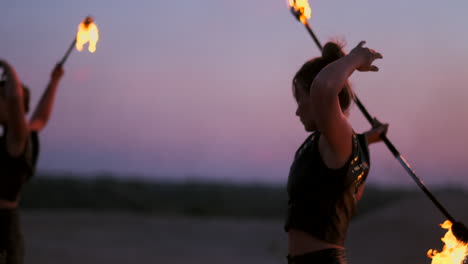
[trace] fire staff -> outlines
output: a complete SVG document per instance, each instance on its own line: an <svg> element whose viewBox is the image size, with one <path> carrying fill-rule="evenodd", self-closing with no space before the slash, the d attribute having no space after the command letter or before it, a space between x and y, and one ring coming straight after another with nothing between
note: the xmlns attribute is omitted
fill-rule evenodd
<svg viewBox="0 0 468 264"><path fill-rule="evenodd" d="M356 134L348 120L348 110L355 94L347 83L348 77L356 70L364 72L379 70L374 64L374 60L383 58L381 54L365 47L363 40L346 56L338 44L329 42L325 45L321 57L314 58L303 65L293 78L293 94L298 104L296 114L307 131L312 133L297 150L288 179L288 208L285 229L288 233L288 263L300 264L305 263L338 264L346 263L344 243L349 223L355 212L357 203L363 193L364 183L369 171L369 159L368 144L381 141L381 136L387 132L388 125L381 123L375 119L373 128L363 134Z"/></svg>
<svg viewBox="0 0 468 264"><path fill-rule="evenodd" d="M46 125L51 113L58 84L64 73L61 64L57 64L52 72L49 84L38 104L30 121L25 118L29 108L29 90L21 83L15 70L8 62L0 60L0 68L4 75L0 83L0 125L3 129L3 133L0 138L0 264L18 264L23 263L24 247L18 209L20 200L22 187L34 174L39 151L39 140L38 135Z"/></svg>

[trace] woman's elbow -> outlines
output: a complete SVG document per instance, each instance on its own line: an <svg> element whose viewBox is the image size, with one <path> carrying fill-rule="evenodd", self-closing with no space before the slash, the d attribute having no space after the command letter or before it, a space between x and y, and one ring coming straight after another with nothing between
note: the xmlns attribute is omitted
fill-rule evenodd
<svg viewBox="0 0 468 264"><path fill-rule="evenodd" d="M46 119L39 118L35 118L30 122L29 129L30 131L34 131L38 132L42 130L46 125L48 120Z"/></svg>

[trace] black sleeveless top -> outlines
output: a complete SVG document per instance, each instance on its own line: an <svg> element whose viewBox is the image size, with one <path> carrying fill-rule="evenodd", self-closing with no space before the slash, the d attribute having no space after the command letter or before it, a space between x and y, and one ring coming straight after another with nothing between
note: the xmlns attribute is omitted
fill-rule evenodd
<svg viewBox="0 0 468 264"><path fill-rule="evenodd" d="M26 145L24 152L17 157L11 157L7 150L6 139L6 128L3 134L0 138L0 199L11 201L16 201L21 191L23 185L34 175L39 149L39 142L38 133L34 131L31 132Z"/></svg>
<svg viewBox="0 0 468 264"><path fill-rule="evenodd" d="M319 239L326 242L343 246L349 223L356 210L357 201L355 196L367 177L370 163L366 136L353 133L353 148L351 157L345 165L338 169L330 169L324 163L319 153L318 144L320 133L316 131L306 139L297 152L289 174L287 189L288 193L288 209L285 227L286 232L291 228L306 232Z"/></svg>

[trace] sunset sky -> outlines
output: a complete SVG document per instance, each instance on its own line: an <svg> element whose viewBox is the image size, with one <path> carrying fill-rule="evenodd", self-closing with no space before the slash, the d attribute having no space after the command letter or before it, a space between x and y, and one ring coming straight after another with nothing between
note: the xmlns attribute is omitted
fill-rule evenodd
<svg viewBox="0 0 468 264"><path fill-rule="evenodd" d="M302 25L296 21L287 9L285 0L114 1L84 0L76 1L29 0L25 1L3 1L0 5L0 56L15 66L21 80L31 88L33 106L37 102L47 83L53 66L60 60L73 39L78 25L88 15L92 15L101 32L96 54L74 51L65 65L65 75L60 85L51 119L41 136L41 153L38 167L40 171L63 172L92 175L107 172L127 177L143 177L147 179L175 179L198 178L241 182L282 183L286 180L294 152L307 135L295 114L296 105L291 93L291 79L300 66L309 58L320 55L318 50ZM371 114L390 124L389 137L423 180L430 185L455 184L468 186L468 72L468 1L403 0L385 1L357 0L353 1L322 1L311 2L312 16L309 22L322 43L332 39L345 40L347 52L361 40L366 40L368 46L382 53L385 58L375 63L381 70L377 73L355 73L351 79L354 89ZM414 185L411 179L383 145L372 146L370 183ZM361 132L369 127L356 106L352 108L351 121L356 131Z"/></svg>

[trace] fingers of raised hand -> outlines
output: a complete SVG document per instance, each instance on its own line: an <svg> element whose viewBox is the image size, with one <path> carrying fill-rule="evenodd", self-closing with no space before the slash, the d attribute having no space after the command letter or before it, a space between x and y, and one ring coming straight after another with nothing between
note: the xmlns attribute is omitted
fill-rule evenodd
<svg viewBox="0 0 468 264"><path fill-rule="evenodd" d="M55 74L61 74L59 75L63 74L64 71L63 68L59 67L61 68L56 68L54 71Z"/></svg>
<svg viewBox="0 0 468 264"><path fill-rule="evenodd" d="M367 42L363 40L361 41L360 41L356 47L362 48L363 46L363 45Z"/></svg>
<svg viewBox="0 0 468 264"><path fill-rule="evenodd" d="M389 124L384 124L383 126L382 124L381 130L381 134L385 134L384 135L388 132Z"/></svg>
<svg viewBox="0 0 468 264"><path fill-rule="evenodd" d="M373 54L375 59L382 59L383 57L381 53L377 52L374 51Z"/></svg>
<svg viewBox="0 0 468 264"><path fill-rule="evenodd" d="M372 120L372 127L375 127L373 128L380 126L382 124L375 116Z"/></svg>
<svg viewBox="0 0 468 264"><path fill-rule="evenodd" d="M385 134L388 130L389 124L387 123L382 123L378 120L375 118L374 118L372 126L375 131L380 134Z"/></svg>
<svg viewBox="0 0 468 264"><path fill-rule="evenodd" d="M62 64L59 63L58 65L57 63L52 72L53 75L63 75L63 71L64 72Z"/></svg>
<svg viewBox="0 0 468 264"><path fill-rule="evenodd" d="M373 49L367 48L363 48L366 50L367 54L369 54L373 60L377 59L381 59L383 58L382 54L378 52Z"/></svg>
<svg viewBox="0 0 468 264"><path fill-rule="evenodd" d="M388 125L386 122L385 124L383 123L375 117L372 120L372 125L373 127L388 126Z"/></svg>

